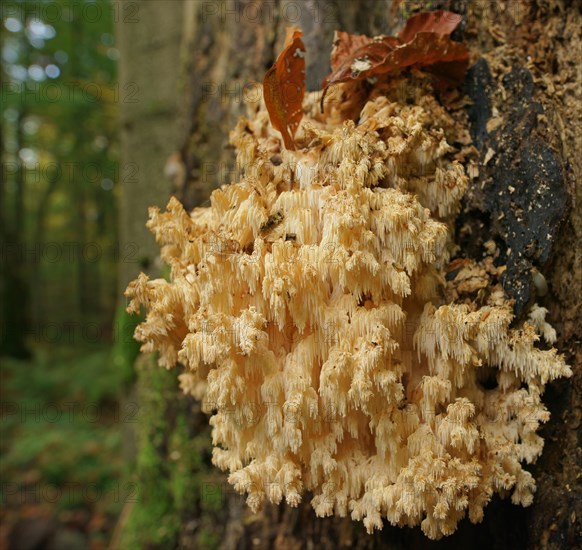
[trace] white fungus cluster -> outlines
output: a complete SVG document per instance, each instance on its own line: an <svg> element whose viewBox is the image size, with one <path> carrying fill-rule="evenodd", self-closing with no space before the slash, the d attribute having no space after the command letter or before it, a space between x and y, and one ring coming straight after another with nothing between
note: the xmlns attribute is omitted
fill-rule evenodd
<svg viewBox="0 0 582 550"><path fill-rule="evenodd" d="M410 106L377 93L363 108L357 122L343 121L335 110L319 115L314 93L305 99L306 115L297 133L297 151L285 151L262 106L238 124L231 136L242 178L211 193L211 206L187 213L175 198L170 200L165 214L152 207L148 224L161 246L162 259L172 268L170 280L150 280L143 274L128 287L131 311L147 308L147 318L135 332L145 351L158 351L160 364L170 369L179 361L186 369L180 376L182 388L202 401L211 416L214 464L230 473L229 482L248 495L248 503L255 511L266 501L296 506L309 491L317 516L340 515L363 521L369 531L382 527L384 519L400 527L420 525L427 536L434 539L453 533L464 515L478 523L494 493L509 494L515 504L529 505L535 488L534 479L521 465L536 460L544 443L535 431L549 416L540 399L547 382L571 372L556 351L536 348L539 331L551 342L556 338L539 307L528 322L511 329L512 307L495 293L483 303L445 303L444 275L451 245L448 224L457 212L468 182L462 165L454 161L438 117L426 107L435 99L427 96Z"/></svg>

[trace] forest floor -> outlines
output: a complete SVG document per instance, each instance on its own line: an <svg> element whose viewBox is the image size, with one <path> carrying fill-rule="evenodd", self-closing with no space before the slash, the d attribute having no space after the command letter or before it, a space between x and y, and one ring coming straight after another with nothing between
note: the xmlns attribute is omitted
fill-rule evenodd
<svg viewBox="0 0 582 550"><path fill-rule="evenodd" d="M0 418L0 470L2 477L0 492L0 549L31 550L37 548L60 550L64 548L101 550L108 547L112 531L127 491L122 453L122 423L134 420L135 410L120 405L121 372L111 359L111 349L100 346L88 349L36 349L32 360L27 361L4 359L1 373L0 400L2 407Z"/></svg>

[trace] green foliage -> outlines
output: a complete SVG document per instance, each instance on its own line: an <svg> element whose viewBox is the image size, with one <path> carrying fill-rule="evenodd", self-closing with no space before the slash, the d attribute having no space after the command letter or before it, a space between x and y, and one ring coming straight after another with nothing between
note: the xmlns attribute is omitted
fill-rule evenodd
<svg viewBox="0 0 582 550"><path fill-rule="evenodd" d="M113 34L115 4L105 0L70 2L66 0L21 1L5 0L2 4L1 62L2 104L2 147L3 181L0 187L0 238L7 247L0 260L7 263L0 270L0 276L5 277L4 289L22 287L17 304L8 291L0 297L0 323L14 328L12 335L0 341L0 352L23 356L21 345L15 348L13 343L28 327L73 324L77 327L73 344L89 340L83 332L89 322L94 324L91 336L106 342L111 329L102 320L112 317L115 305L116 263L126 253L118 245L116 204L119 184L124 176L119 163L118 130L118 107L124 97L116 81L116 51Z"/></svg>
<svg viewBox="0 0 582 550"><path fill-rule="evenodd" d="M27 489L32 495L40 495L39 503L55 505L57 510L82 508L106 513L113 517L120 511L119 485L124 466L121 457L120 411L117 404L120 378L111 361L109 351L102 349L87 350L83 352L67 350L40 351L31 361L6 359L3 364L1 397L3 406L2 421L0 425L0 469L4 480Z"/></svg>
<svg viewBox="0 0 582 550"><path fill-rule="evenodd" d="M216 532L209 530L203 529L200 533L197 540L199 547L207 550L213 550L219 548L220 543L220 539Z"/></svg>
<svg viewBox="0 0 582 550"><path fill-rule="evenodd" d="M111 359L111 351L107 348L82 349L71 347L69 348L36 348L34 360L30 362L23 362L7 359L3 371L8 378L8 392L10 396L19 395L24 402L60 403L73 402L97 403L118 398L123 375Z"/></svg>

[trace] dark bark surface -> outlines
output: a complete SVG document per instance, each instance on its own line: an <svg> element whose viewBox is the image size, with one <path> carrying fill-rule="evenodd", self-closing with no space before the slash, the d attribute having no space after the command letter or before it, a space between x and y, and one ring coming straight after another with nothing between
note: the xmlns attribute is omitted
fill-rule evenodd
<svg viewBox="0 0 582 550"><path fill-rule="evenodd" d="M474 101L470 108L472 137L479 150L483 173L479 181L483 186L475 186L465 205L467 214L459 219L459 224L471 224L473 229L461 242L464 251L482 248L483 240L496 239L500 243L503 254L500 260L507 268L502 282L506 293L515 300L515 313L519 318L532 297L532 268L542 267L547 263L558 235L559 228L566 216L569 202L563 166L559 157L539 134L540 119L544 112L542 105L533 98L533 77L525 67L515 65L501 82L508 95L506 106L506 124L491 133L487 131L487 113L491 112L490 101L485 90L493 86L486 61L481 58L468 76L467 94ZM491 162L485 163L489 149L497 153Z"/></svg>

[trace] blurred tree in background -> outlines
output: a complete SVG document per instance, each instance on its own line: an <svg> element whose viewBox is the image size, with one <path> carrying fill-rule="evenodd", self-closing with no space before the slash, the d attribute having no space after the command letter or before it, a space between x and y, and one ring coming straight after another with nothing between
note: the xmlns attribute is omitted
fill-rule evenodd
<svg viewBox="0 0 582 550"><path fill-rule="evenodd" d="M116 262L119 257L116 198L121 177L117 133L118 108L120 92L116 79L117 52L113 35L114 7L106 0L82 3L56 0L49 2L3 2L2 55L2 183L0 188L2 211L2 333L1 350L7 354L21 356L27 352L31 343L72 344L88 340L105 341L111 338L111 320L116 297Z"/></svg>
<svg viewBox="0 0 582 550"><path fill-rule="evenodd" d="M117 75L118 52L114 36L116 5L106 0L85 1L49 0L5 1L1 4L0 44L2 53L0 79L1 108L0 239L0 357L0 548L105 548L120 510L123 471L121 428L131 411L119 409L124 377L112 357L114 311L117 304L117 266L121 258L137 262L137 256L119 245L118 207L121 179L131 177L121 169L119 157L119 106L122 100L135 100L135 90L120 90Z"/></svg>

